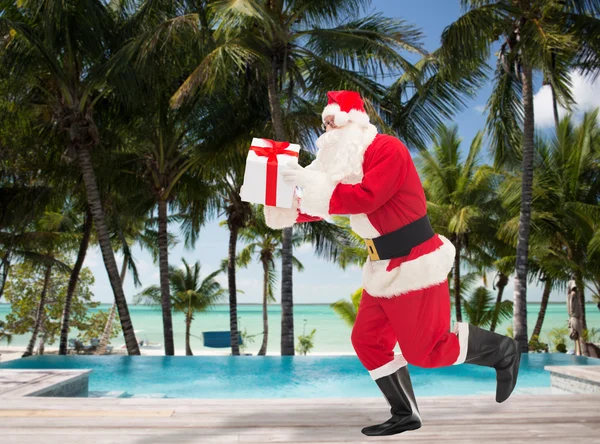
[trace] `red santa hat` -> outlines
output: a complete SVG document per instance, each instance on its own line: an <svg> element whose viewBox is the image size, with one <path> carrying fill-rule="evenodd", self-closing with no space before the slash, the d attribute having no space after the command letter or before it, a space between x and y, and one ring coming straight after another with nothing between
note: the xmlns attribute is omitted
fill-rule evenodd
<svg viewBox="0 0 600 444"><path fill-rule="evenodd" d="M334 124L339 127L346 125L350 121L354 122L366 128L369 123L369 117L365 111L364 104L362 99L359 93L352 91L331 91L327 93L328 99L328 103L322 113L322 119L325 120L326 116L334 115Z"/></svg>

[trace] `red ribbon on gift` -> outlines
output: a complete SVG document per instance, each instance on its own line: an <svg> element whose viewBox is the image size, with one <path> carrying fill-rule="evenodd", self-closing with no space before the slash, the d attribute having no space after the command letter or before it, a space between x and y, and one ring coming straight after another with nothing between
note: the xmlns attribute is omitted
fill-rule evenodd
<svg viewBox="0 0 600 444"><path fill-rule="evenodd" d="M276 206L277 186L278 162L277 155L290 155L295 157L299 157L299 153L291 150L287 150L290 144L289 142L280 142L268 139L262 139L271 145L271 147L262 147L252 146L249 148L261 157L267 157L266 190L265 205L270 206Z"/></svg>

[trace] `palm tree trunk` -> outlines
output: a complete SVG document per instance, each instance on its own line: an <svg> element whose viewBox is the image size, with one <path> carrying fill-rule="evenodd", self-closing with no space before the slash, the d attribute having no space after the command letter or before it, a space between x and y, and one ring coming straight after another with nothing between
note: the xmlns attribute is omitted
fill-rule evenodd
<svg viewBox="0 0 600 444"><path fill-rule="evenodd" d="M29 342L27 348L22 357L27 357L32 355L33 351L36 341L38 333L40 330L41 326L44 316L44 311L46 300L47 293L50 281L51 275L52 265L47 265L45 273L44 280L43 288L38 306L33 332Z"/></svg>
<svg viewBox="0 0 600 444"><path fill-rule="evenodd" d="M1 262L2 272L0 276L1 281L0 284L0 299L1 299L4 291L9 271L10 265L10 248L9 248L3 257Z"/></svg>
<svg viewBox="0 0 600 444"><path fill-rule="evenodd" d="M585 304L585 294L584 281L583 276L580 270L576 270L574 274L575 274L575 278L579 300L581 308L581 312L582 316L581 315L582 329L587 331L587 326Z"/></svg>
<svg viewBox="0 0 600 444"><path fill-rule="evenodd" d="M503 293L504 289L508 282L508 276L500 272L499 275L499 280L497 284L498 290L496 303L494 312L490 328L490 332L494 332L496 327L499 313L500 305L502 301Z"/></svg>
<svg viewBox="0 0 600 444"><path fill-rule="evenodd" d="M38 346L38 354L39 356L44 355L45 349L45 344L47 337L47 333L48 332L44 331L39 341Z"/></svg>
<svg viewBox="0 0 600 444"><path fill-rule="evenodd" d="M455 304L456 322L462 322L461 296L460 287L460 262L461 246L462 248L460 235L455 235L455 248L456 250L454 262L454 280Z"/></svg>
<svg viewBox="0 0 600 444"><path fill-rule="evenodd" d="M235 274L236 248L239 228L233 224L230 224L230 232L228 258L228 265L227 269L228 275L229 297L230 313L230 335L231 351L232 355L237 356L241 353L239 352L238 335L237 312L236 276Z"/></svg>
<svg viewBox="0 0 600 444"><path fill-rule="evenodd" d="M533 170L534 126L532 68L523 63L522 71L524 118L523 145L522 149L523 153L521 206L516 257L516 270L514 294L514 337L518 344L519 350L523 353L528 353L527 310L527 288L528 258L532 197Z"/></svg>
<svg viewBox="0 0 600 444"><path fill-rule="evenodd" d="M554 87L552 84L550 84L552 99L555 128L558 129L559 125L558 105L557 102Z"/></svg>
<svg viewBox="0 0 600 444"><path fill-rule="evenodd" d="M294 303L293 299L292 248L292 228L287 228L283 230L282 247L282 295L281 300L282 320L281 329L282 333L281 342L281 355L293 356L295 354L294 339L294 324L293 309Z"/></svg>
<svg viewBox="0 0 600 444"><path fill-rule="evenodd" d="M282 237L282 269L281 292L282 319L281 330L281 355L295 355L294 342L293 299L293 288L292 243L293 229L290 227L283 229ZM272 122L276 139L280 141L285 141L285 131L283 121L283 113L278 92L277 81L277 66L274 59L268 81L268 88L269 102Z"/></svg>
<svg viewBox="0 0 600 444"><path fill-rule="evenodd" d="M91 155L87 147L83 146L75 146L75 150L78 154L78 158L86 190L89 207L93 216L99 242L105 266L114 295L118 310L127 350L129 355L140 355L139 347L135 337L134 331L122 285L120 280L107 226L106 225L104 213L101 202L95 175L92 164Z"/></svg>
<svg viewBox="0 0 600 444"><path fill-rule="evenodd" d="M77 258L71 273L69 282L62 316L60 340L59 351L59 355L66 355L68 351L68 339L70 316L71 305L79 277L80 272L84 262L88 247L93 223L93 219L89 207L86 212L83 230L83 236L80 245Z"/></svg>
<svg viewBox="0 0 600 444"><path fill-rule="evenodd" d="M113 303L111 308L109 314L99 345L97 349L96 354L100 355L104 354L112 333L113 324L116 312L116 303ZM124 255L120 276L121 282L124 282L126 276L127 266L127 259Z"/></svg>
<svg viewBox="0 0 600 444"><path fill-rule="evenodd" d="M540 309L535 327L532 333L532 337L535 336L539 337L542 327L548 303L552 288L552 283L551 279L547 278L544 284L544 288L541 303Z"/></svg>
<svg viewBox="0 0 600 444"><path fill-rule="evenodd" d="M189 311L186 314L186 340L185 338L186 344L186 354L187 356L191 356L193 355L190 344L191 322L192 321L191 316L191 310L187 310Z"/></svg>
<svg viewBox="0 0 600 444"><path fill-rule="evenodd" d="M263 262L263 270L264 274L263 285L263 340L258 355L266 355L268 342L268 313L267 309L268 295L268 288L269 281L268 277L269 273L269 262L265 260Z"/></svg>
<svg viewBox="0 0 600 444"><path fill-rule="evenodd" d="M169 281L168 258L167 219L167 202L162 199L158 199L158 214L159 232L158 236L159 248L159 258L160 280L162 307L163 328L165 347L165 355L170 356L174 356L174 347L172 319Z"/></svg>
<svg viewBox="0 0 600 444"><path fill-rule="evenodd" d="M551 81L550 83L551 93L553 108L553 112L555 125L555 129L558 130L559 124L558 106L555 91L554 86ZM555 71L556 67L556 53L552 50L551 57L551 66L553 71Z"/></svg>

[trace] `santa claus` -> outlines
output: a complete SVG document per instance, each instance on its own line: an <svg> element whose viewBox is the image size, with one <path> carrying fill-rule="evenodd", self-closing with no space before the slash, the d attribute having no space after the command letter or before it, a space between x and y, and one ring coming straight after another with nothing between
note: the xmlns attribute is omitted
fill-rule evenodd
<svg viewBox="0 0 600 444"><path fill-rule="evenodd" d="M510 396L516 384L520 358L516 343L513 339L460 322L450 331L450 300L447 277L454 263L455 249L449 239L434 233L427 217L425 197L421 182L408 150L402 142L394 137L378 133L376 127L370 123L359 94L351 91L328 92L328 104L321 115L326 131L316 142L318 150L315 160L305 168L295 165L282 172L285 182L302 187L302 199L296 198L292 209L264 207L266 222L271 228L280 229L297 223L315 221L334 215L350 215L352 230L364 238L369 257L363 268L363 293L351 339L358 357L375 381L390 405L392 417L384 423L364 428L361 432L370 436L390 435L421 428L421 420L406 364L424 367L441 367L465 362L495 368L497 377L496 402L503 402ZM402 354L394 357L396 343Z"/></svg>

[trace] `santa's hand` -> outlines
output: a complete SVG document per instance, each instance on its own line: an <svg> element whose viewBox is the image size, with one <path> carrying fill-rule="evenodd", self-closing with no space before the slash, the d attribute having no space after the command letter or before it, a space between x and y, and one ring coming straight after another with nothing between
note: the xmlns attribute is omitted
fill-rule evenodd
<svg viewBox="0 0 600 444"><path fill-rule="evenodd" d="M286 168L282 170L281 175L285 183L289 185L294 185L302 187L306 185L310 179L310 172L305 170L305 169L296 163L289 163Z"/></svg>

